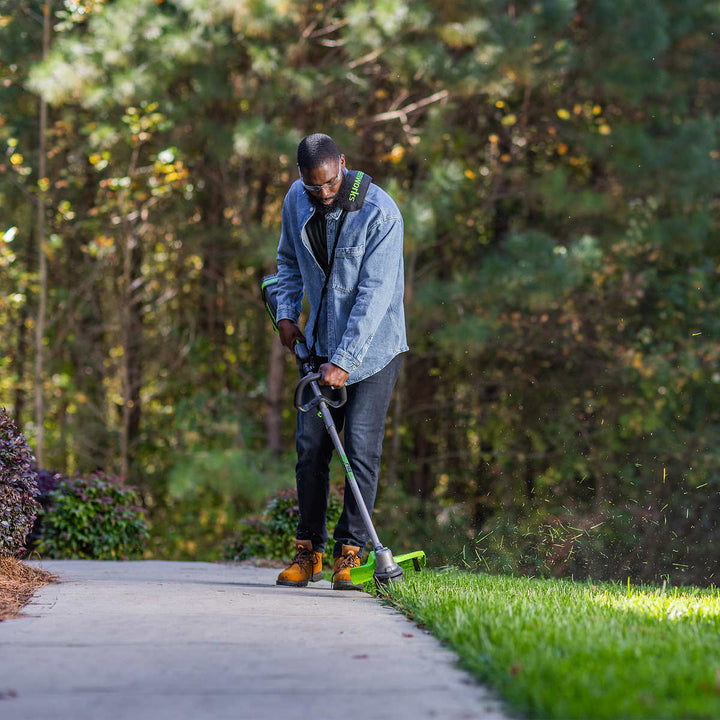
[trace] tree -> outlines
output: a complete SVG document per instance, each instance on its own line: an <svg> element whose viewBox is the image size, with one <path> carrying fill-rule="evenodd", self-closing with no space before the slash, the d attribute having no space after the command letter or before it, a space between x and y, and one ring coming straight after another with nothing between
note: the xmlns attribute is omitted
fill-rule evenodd
<svg viewBox="0 0 720 720"><path fill-rule="evenodd" d="M37 94L49 103L47 203L48 319L44 365L48 458L67 470L103 467L129 474L159 503L168 471L202 452L288 450L292 419L283 408L283 372L289 360L273 342L257 291L261 277L273 270L282 199L295 174L294 151L302 135L320 129L335 136L353 167L364 169L397 199L405 217L407 310L411 347L394 401L386 465L399 487L420 498L430 520L462 508L468 532L487 539L474 548L488 561L536 572L667 574L684 578L681 566L694 564L702 581L709 556L689 543L704 533L713 538L718 455L712 443L718 409L717 199L710 189L717 174L718 57L712 40L720 19L710 0L643 2L435 2L246 3L118 1L64 5L52 51L43 63L28 50L41 47L38 25L21 13L0 29L17 69L4 71L2 139L8 146L0 190L12 231L0 248L4 265L2 319L19 330L5 344L3 392L15 387L15 412L27 416L22 393L30 391L28 325L38 281L36 251L29 242L38 172L27 160L37 135Z"/></svg>

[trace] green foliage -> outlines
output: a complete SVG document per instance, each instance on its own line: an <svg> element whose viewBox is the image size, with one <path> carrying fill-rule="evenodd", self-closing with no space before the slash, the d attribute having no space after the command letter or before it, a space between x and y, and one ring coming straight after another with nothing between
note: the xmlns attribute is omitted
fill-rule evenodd
<svg viewBox="0 0 720 720"><path fill-rule="evenodd" d="M224 555L227 560L237 561L253 558L273 559L286 561L294 555L294 545L298 519L297 493L295 489L282 489L275 492L267 504L262 514L246 518L241 522L240 529L224 549ZM331 489L328 502L327 515L328 536L332 539L332 534L342 512L343 504L342 493ZM329 542L325 552L326 562L332 565L333 543Z"/></svg>
<svg viewBox="0 0 720 720"><path fill-rule="evenodd" d="M208 450L191 453L178 459L169 472L168 483L168 496L171 501L192 500L214 504L213 498L223 504L236 506L238 510L249 512L259 509L269 494L275 489L285 486L293 480L293 463L287 457L275 457L271 453L262 451L250 452L242 450Z"/></svg>
<svg viewBox="0 0 720 720"><path fill-rule="evenodd" d="M449 3L398 0L237 4L219 0L125 0L56 9L51 56L41 63L41 3L25 0L0 14L0 150L0 326L0 393L34 440L28 399L39 384L45 393L47 464L70 472L100 466L133 478L142 487L158 538L154 553L195 557L218 551L223 533L262 498L249 488L223 487L220 468L241 472L230 447L255 454L266 444L262 421L273 411L285 451L291 449L293 418L287 396L265 406L271 338L257 290L259 279L273 268L283 194L295 177L294 144L306 133L323 129L336 137L351 166L368 171L397 200L406 221L406 302L410 347L388 426L385 468L400 492L397 507L416 508L424 523L411 523L414 546L426 546L420 532L456 534L449 546L474 557L473 537L488 537L483 554L489 564L525 572L622 574L628 566L647 578L668 575L678 582L713 582L709 549L720 543L717 518L720 304L717 196L720 62L715 48L720 22L714 0L507 3L503 0ZM38 288L35 218L38 196L47 202L48 304L56 310L46 334L44 376L34 379L33 319ZM46 178L38 177L38 94L51 101ZM193 493L193 473L216 478L202 493ZM443 524L451 507L457 525ZM385 520L395 541L391 512ZM235 490L246 499L232 506Z"/></svg>
<svg viewBox="0 0 720 720"><path fill-rule="evenodd" d="M99 472L86 477L78 476L61 480L50 494L51 502L49 508L43 512L42 533L36 549L42 555L47 557L111 560L125 559L142 553L148 539L148 531L145 519L145 512L139 505L137 491L124 485L116 478Z"/></svg>
<svg viewBox="0 0 720 720"><path fill-rule="evenodd" d="M31 530L26 540L29 552L34 550L42 534L43 518L49 509L52 502L52 494L57 488L60 483L68 480L67 476L60 473L37 468L37 485L38 489L37 500L39 504L39 511Z"/></svg>
<svg viewBox="0 0 720 720"><path fill-rule="evenodd" d="M38 493L37 474L33 468L34 458L27 442L4 408L0 408L0 556L15 555L23 552L26 538L31 529L40 506L36 499Z"/></svg>
<svg viewBox="0 0 720 720"><path fill-rule="evenodd" d="M682 561L687 558L681 543L664 541L659 521L669 519L656 507L650 506L645 508L635 505L623 508L608 508L594 515L586 516L566 510L553 515L537 512L527 517L497 518L486 524L482 534L466 545L463 561L465 567L481 572L508 573L546 577L565 577L607 579L622 577L647 577L653 572L652 579L658 581L666 580L672 575L679 578L689 566ZM702 566L707 573L705 581L712 582L714 570L706 557L702 565L698 554L697 571Z"/></svg>
<svg viewBox="0 0 720 720"><path fill-rule="evenodd" d="M678 588L621 584L586 583L470 574L456 571L409 573L405 582L390 586L392 602L416 622L429 629L460 655L463 665L481 681L496 689L514 714L530 718L593 720L603 718L714 718L720 713L720 698L717 692L717 669L720 664L720 649L716 641L720 626L720 594L717 589Z"/></svg>
<svg viewBox="0 0 720 720"><path fill-rule="evenodd" d="M209 450L186 454L170 469L166 496L162 503L151 509L150 518L151 543L157 553L169 558L188 560L192 559L219 560L222 554L223 544L247 515L258 512L272 493L294 482L293 461L286 457L275 457L269 451Z"/></svg>
<svg viewBox="0 0 720 720"><path fill-rule="evenodd" d="M465 504L440 503L435 499L409 494L396 484L386 486L381 480L373 516L373 520L382 543L398 555L420 549L426 553L428 564L436 567L460 563L469 538L467 534L470 523Z"/></svg>

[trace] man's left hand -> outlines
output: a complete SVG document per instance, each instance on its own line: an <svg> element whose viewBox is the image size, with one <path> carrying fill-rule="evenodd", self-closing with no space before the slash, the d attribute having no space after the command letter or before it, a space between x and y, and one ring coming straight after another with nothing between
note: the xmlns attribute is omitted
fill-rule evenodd
<svg viewBox="0 0 720 720"><path fill-rule="evenodd" d="M340 388L344 386L347 380L349 374L341 368L331 363L323 363L318 369L318 371L322 376L318 383L321 385L328 385L336 388Z"/></svg>

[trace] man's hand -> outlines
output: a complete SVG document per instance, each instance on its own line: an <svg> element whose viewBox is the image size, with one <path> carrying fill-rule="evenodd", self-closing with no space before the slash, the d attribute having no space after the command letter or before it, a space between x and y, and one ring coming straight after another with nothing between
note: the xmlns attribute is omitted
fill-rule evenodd
<svg viewBox="0 0 720 720"><path fill-rule="evenodd" d="M340 388L344 386L347 380L349 373L337 366L331 363L325 363L319 366L318 372L322 375L322 378L318 381L320 385L328 385L336 388Z"/></svg>
<svg viewBox="0 0 720 720"><path fill-rule="evenodd" d="M281 342L283 346L284 346L294 353L294 349L297 339L304 343L305 337L297 325L289 319L283 319L278 322L277 325Z"/></svg>

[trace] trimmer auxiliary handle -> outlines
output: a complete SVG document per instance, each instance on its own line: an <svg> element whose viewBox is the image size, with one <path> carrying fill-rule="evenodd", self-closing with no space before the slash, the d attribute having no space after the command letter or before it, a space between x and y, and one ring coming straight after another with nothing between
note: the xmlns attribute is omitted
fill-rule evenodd
<svg viewBox="0 0 720 720"><path fill-rule="evenodd" d="M312 399L306 403L301 403L305 389L312 383L317 383L323 376L319 373L311 373L302 377L295 389L294 406L301 412L308 412L315 407L322 401L326 402L331 408L338 408L343 406L347 400L347 391L345 387L333 390L339 396L334 400L321 393L319 397L314 395Z"/></svg>

